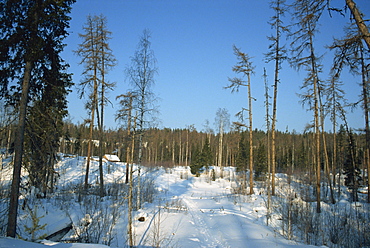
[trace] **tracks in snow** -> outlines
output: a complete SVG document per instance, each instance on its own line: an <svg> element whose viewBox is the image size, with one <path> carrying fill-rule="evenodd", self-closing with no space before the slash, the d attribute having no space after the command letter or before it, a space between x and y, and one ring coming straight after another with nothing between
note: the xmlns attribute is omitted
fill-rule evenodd
<svg viewBox="0 0 370 248"><path fill-rule="evenodd" d="M193 240L198 239L202 243L208 245L203 245L200 247L207 247L211 248L222 247L230 247L227 243L226 241L222 241L213 235L211 235L209 231L208 231L211 227L207 225L207 224L204 220L204 216L202 216L202 214L201 209L198 208L195 203L192 199L183 198L183 202L187 205L188 211L191 215L192 219L192 224L195 226L196 232L198 236L195 236Z"/></svg>
<svg viewBox="0 0 370 248"><path fill-rule="evenodd" d="M211 225L207 220L210 216L205 213L200 206L203 199L197 197L193 197L194 194L198 196L200 188L194 188L194 185L189 186L194 181L189 179L187 187L189 190L183 195L180 196L184 204L185 203L191 218L190 222L194 228L192 237L188 238L195 242L199 242L199 247L210 248L224 248L231 247L227 242L227 241L222 238L222 235L213 235L215 234L214 230L211 231L212 228L217 228L217 226ZM207 198L203 200L208 200Z"/></svg>

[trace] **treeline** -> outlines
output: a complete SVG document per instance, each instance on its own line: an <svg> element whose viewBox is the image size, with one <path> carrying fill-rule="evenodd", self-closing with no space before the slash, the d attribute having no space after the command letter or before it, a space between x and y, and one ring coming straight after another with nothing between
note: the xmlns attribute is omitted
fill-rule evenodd
<svg viewBox="0 0 370 248"><path fill-rule="evenodd" d="M220 140L219 134L213 132L207 133L190 127L185 129L153 128L146 130L143 136L143 151L142 164L150 166L173 166L178 165L191 166L204 147L204 143L208 142L210 150L211 165L218 165L219 144ZM366 139L365 134L358 132L347 133L343 125L335 135L331 133L325 133L325 147L321 143L321 148L327 151L329 170L333 178L334 185L338 183L339 176L344 173L356 177L359 184L365 184L367 180L365 158ZM314 132L309 132L302 133L276 131L276 173L282 173L307 175L314 182L315 169L313 165L315 157ZM223 134L222 159L220 166L234 166L241 170L249 168L249 132L232 130ZM63 135L60 139L59 152L83 156L87 156L89 132L89 126L67 122L64 125ZM268 167L268 136L266 131L255 129L253 132L254 170L256 180L267 171ZM117 154L122 162L126 162L126 147L130 139L127 135L127 130L121 129L113 130L109 129L104 132L103 154ZM1 145L11 150L15 132L10 127L1 131ZM93 141L92 156L99 156L99 141ZM321 152L321 171L327 172L324 152ZM138 148L136 144L134 156L134 161L138 163ZM353 180L349 178L347 183L354 184ZM99 130L94 128L97 137Z"/></svg>
<svg viewBox="0 0 370 248"><path fill-rule="evenodd" d="M142 164L150 166L173 166L178 165L191 166L198 159L207 142L210 145L208 155L211 159L209 165L217 165L219 150L220 135L213 132L207 133L190 127L185 129L154 128L148 129L143 137L143 151ZM338 184L341 175L346 174L346 184L350 186L356 183L363 185L367 180L365 159L366 137L363 133L347 132L342 125L335 136L331 133L325 133L326 144L321 144L321 148L327 152L321 152L321 171L328 174L332 179L334 185ZM289 174L302 175L312 184L315 180L315 167L313 166L315 157L314 133L309 131L304 133L276 131L276 172ZM220 166L235 166L241 171L249 169L249 132L233 130L223 134L222 158ZM60 152L68 154L77 154L83 156L87 156L87 142L89 131L85 125L77 125L67 122L64 126L64 136L61 141ZM260 179L268 172L268 132L256 129L253 131L254 175L255 179ZM121 161L125 161L128 138L126 130L120 129L116 130L106 130L104 135L106 140L103 144L104 153L116 154L120 157ZM99 142L94 142L93 155L98 157ZM137 162L138 147L133 160ZM326 155L328 160L328 167L326 168Z"/></svg>

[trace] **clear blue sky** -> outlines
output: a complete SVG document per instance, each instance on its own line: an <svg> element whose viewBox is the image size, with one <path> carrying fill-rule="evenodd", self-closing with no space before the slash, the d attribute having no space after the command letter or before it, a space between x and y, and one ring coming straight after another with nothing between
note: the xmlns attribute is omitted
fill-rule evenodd
<svg viewBox="0 0 370 248"><path fill-rule="evenodd" d="M253 104L253 128L265 129L264 85L262 76L264 66L267 70L269 85L273 84L273 65L264 63L264 55L267 51L269 43L266 37L274 32L267 23L274 12L269 7L269 1L265 0L254 1L250 0L79 0L73 5L70 35L65 41L67 45L62 56L70 65L69 72L73 72L73 79L76 85L80 82L83 66L79 64L80 59L72 51L77 49L78 45L82 41L78 36L86 22L87 15L102 14L107 18L108 28L112 33L110 45L118 62L117 66L107 75L108 80L117 83L116 89L108 94L114 106L106 106L105 123L106 128L115 128L119 125L114 121L117 108L115 97L126 92L130 87L125 80L124 69L130 62L130 58L134 53L143 30L147 28L152 32L152 48L155 54L159 71L155 78L154 92L160 99L160 127L181 128L194 124L197 130L203 130L206 119L213 129L216 112L219 108L225 108L229 111L232 121L236 121L235 115L242 107L247 108L247 90L243 89L237 94L223 88L228 85L228 77L236 76L231 69L237 61L232 49L234 44L250 56L255 67L255 73L251 79L253 97L257 99ZM277 128L282 131L287 129L302 132L307 124L312 120L312 113L307 111L299 102L300 87L306 74L304 71L298 73L284 63L278 95ZM333 37L342 38L342 29L349 19L349 13L344 17L334 13L332 19L325 13L316 42L317 51L325 54L323 79L327 78L333 55L323 47L332 43ZM73 92L68 96L70 117L74 123L80 122L88 116L84 106L86 100L77 98L77 90L73 87ZM361 91L360 78L349 75L343 79L348 100L352 102L358 101ZM355 128L362 128L364 123L362 111L358 110L348 115L350 125ZM370 5L368 0L355 0L368 19L370 15ZM342 7L345 1L334 1L337 7ZM285 21L288 24L290 17Z"/></svg>

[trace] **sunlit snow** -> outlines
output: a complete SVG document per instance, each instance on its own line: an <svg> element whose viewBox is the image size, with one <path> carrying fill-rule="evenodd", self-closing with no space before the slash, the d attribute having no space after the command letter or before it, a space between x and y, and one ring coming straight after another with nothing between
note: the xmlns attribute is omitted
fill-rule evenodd
<svg viewBox="0 0 370 248"><path fill-rule="evenodd" d="M255 195L247 196L233 193L233 188L237 187L235 168L224 167L223 178L219 178L220 168L214 168L218 178L214 181L207 175L196 177L192 176L188 167L179 167L170 168L142 168L142 181L151 183L150 188L156 192L152 203L145 203L142 209L134 212L134 242L137 247L180 247L184 248L203 247L311 247L294 241L290 241L281 236L278 230L271 227L279 225L266 226L266 195L258 193L264 189L255 188ZM127 193L123 183L125 178L125 163L105 163L105 187L113 190L112 183L119 183L120 187L114 196L107 196L91 205L78 201L78 190L75 188L83 182L85 171L85 159L81 157L64 157L62 161L57 164L58 179L55 192L50 199L31 199L26 203L41 216L40 225L46 223L45 229L38 232L38 236L55 232L73 223L73 230L82 236L84 231L84 221L89 223L95 221L97 209L102 212L107 211L106 217L98 220L110 222L111 227L109 237L109 247L128 247L127 234ZM0 238L0 247L21 247L25 248L34 247L89 247L98 248L107 246L87 244L54 242L41 239L36 243L23 241L18 239ZM26 210L20 210L20 218L19 222L21 236L26 239L30 238L23 228L30 225ZM92 186L96 183L98 176L98 161L92 161L89 179ZM76 235L71 231L61 240L67 240ZM118 218L114 221L108 220L113 217L113 208ZM108 235L99 241L108 244ZM145 221L138 221L139 217L144 217ZM88 211L89 205L92 211Z"/></svg>

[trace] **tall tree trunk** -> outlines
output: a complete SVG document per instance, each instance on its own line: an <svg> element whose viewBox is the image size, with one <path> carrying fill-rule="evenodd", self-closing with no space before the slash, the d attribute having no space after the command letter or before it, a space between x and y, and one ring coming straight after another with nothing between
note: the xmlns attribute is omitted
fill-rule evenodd
<svg viewBox="0 0 370 248"><path fill-rule="evenodd" d="M93 132L94 123L95 113L97 98L97 92L96 67L94 70L94 81L93 100L91 110L91 115L89 131L89 139L88 144L87 159L86 168L85 179L85 183L84 188L86 192L88 188L88 182L89 172L90 162L92 154L92 150L93 150L92 146Z"/></svg>
<svg viewBox="0 0 370 248"><path fill-rule="evenodd" d="M219 167L222 167L222 155L223 139L223 124L221 121L220 126L219 140L218 145L218 158L217 163Z"/></svg>
<svg viewBox="0 0 370 248"><path fill-rule="evenodd" d="M136 115L134 118L134 130L132 134L131 141L130 154L129 159L127 162L127 168L129 165L130 169L130 178L129 187L128 206L128 229L129 243L129 247L134 247L133 232L132 218L133 204L133 173L134 155L135 139L136 119Z"/></svg>
<svg viewBox="0 0 370 248"><path fill-rule="evenodd" d="M104 55L104 50L102 53L102 64L101 75L102 73L101 90L100 109L101 109L100 113L99 136L99 174L100 182L99 180L100 192L100 197L104 197L104 182L103 163L103 159L104 153L103 155L104 131L104 103L105 83L104 76L105 72L104 67L104 60L105 62Z"/></svg>
<svg viewBox="0 0 370 248"><path fill-rule="evenodd" d="M276 134L275 136L276 128L276 123L277 119L276 115L277 111L277 97L279 80L280 60L279 51L280 53L280 33L279 24L277 24L276 31L276 40L275 59L274 80L274 82L272 114L271 136L271 194L275 196L275 184L276 162Z"/></svg>
<svg viewBox="0 0 370 248"><path fill-rule="evenodd" d="M186 147L185 162L185 166L188 166L188 162L189 150L189 126L186 133Z"/></svg>
<svg viewBox="0 0 370 248"><path fill-rule="evenodd" d="M326 140L326 136L324 132L324 130L322 130L322 134L323 144L325 160L325 173L327 177L327 179L329 184L330 194L331 203L334 204L335 204L335 202L333 186L330 174L329 161L328 153L327 148ZM322 125L323 127L323 124Z"/></svg>
<svg viewBox="0 0 370 248"><path fill-rule="evenodd" d="M223 150L222 152L223 148L223 125L224 125L223 121L221 121L219 137L219 141L218 154L218 166L220 167L221 171L220 177L223 178L223 171L222 160Z"/></svg>
<svg viewBox="0 0 370 248"><path fill-rule="evenodd" d="M172 136L173 140L172 141L172 165L175 165L175 139L173 138L173 134Z"/></svg>
<svg viewBox="0 0 370 248"><path fill-rule="evenodd" d="M370 71L369 73L370 67L370 65L366 66L365 64L363 52L363 46L361 46L361 57L362 79L362 90L365 122L365 138L366 136L365 143L365 163L367 168L368 184L368 195L367 202L370 203L370 149L370 138L369 119L369 113L368 90L368 86L370 78L369 79Z"/></svg>
<svg viewBox="0 0 370 248"><path fill-rule="evenodd" d="M131 121L132 105L133 97L131 93L127 95L129 99L128 113L127 120L127 132L128 142L130 138L132 139L133 138L129 136L131 135ZM129 169L130 159L133 155L134 154L130 154L131 148L130 150L131 145L129 141L127 144L126 155L126 179L125 183L127 184L129 179Z"/></svg>
<svg viewBox="0 0 370 248"><path fill-rule="evenodd" d="M323 144L324 153L325 165L324 163L325 174L326 174L329 185L330 193L330 197L332 204L335 204L335 200L334 195L332 182L330 174L329 161L328 151L327 150L326 137L324 129L324 109L321 98L320 89L319 92L319 96L320 114L321 128Z"/></svg>
<svg viewBox="0 0 370 248"><path fill-rule="evenodd" d="M249 114L249 172L250 170L249 179L249 184L250 190L249 194L254 194L253 185L253 141L253 130L252 123L253 125L252 116L252 99L251 92L250 77L250 73L248 73L248 88Z"/></svg>
<svg viewBox="0 0 370 248"><path fill-rule="evenodd" d="M182 160L183 162L182 157L183 156L182 153L183 155L182 148L182 130L180 130L179 135L179 158L178 162L179 160L179 165L182 165Z"/></svg>
<svg viewBox="0 0 370 248"><path fill-rule="evenodd" d="M370 51L370 34L368 29L363 19L361 14L358 9L354 1L352 0L346 0L346 3L350 10L355 20L359 30L362 34L362 37L367 45L367 46Z"/></svg>
<svg viewBox="0 0 370 248"><path fill-rule="evenodd" d="M264 67L264 75L263 73L265 88L265 97L266 117L266 129L267 149L267 168L268 172L267 185L267 192L268 196L267 203L267 212L266 225L269 225L270 214L271 202L271 153L270 132L270 124L269 103L269 90L267 82L267 77L266 70Z"/></svg>
<svg viewBox="0 0 370 248"><path fill-rule="evenodd" d="M333 183L334 188L336 184L336 176L337 158L337 142L336 125L336 108L334 104L333 109L333 150L332 163L332 167ZM339 183L338 186L339 188Z"/></svg>
<svg viewBox="0 0 370 248"><path fill-rule="evenodd" d="M140 112L139 121L139 135L138 154L138 166L137 187L137 209L141 209L141 168L143 149L144 122L145 102L145 88L142 88L140 95L141 100L140 101L140 105L139 114ZM144 65L145 63L146 56L144 59ZM145 72L144 75L146 74Z"/></svg>
<svg viewBox="0 0 370 248"><path fill-rule="evenodd" d="M277 96L278 76L278 70L279 69L275 68L275 82L274 86L273 105L272 119L271 132L271 194L275 196L275 182L276 162L276 137L275 133L276 125L276 106Z"/></svg>
<svg viewBox="0 0 370 248"><path fill-rule="evenodd" d="M321 213L321 170L320 149L320 132L319 119L318 88L318 81L316 76L314 76L314 115L315 137L315 150L316 172L316 190L317 196L316 194L317 202L316 211L317 213Z"/></svg>
<svg viewBox="0 0 370 248"><path fill-rule="evenodd" d="M273 97L272 114L271 137L271 194L275 196L275 184L276 162L276 138L275 131L276 133L277 109L277 98L279 79L279 75L280 67L282 60L285 60L283 55L285 52L283 48L280 43L281 34L284 29L282 25L281 16L284 15L285 9L284 4L279 0L277 0L275 4L274 10L276 11L276 15L273 20L272 27L275 28L275 39L273 39L274 43L272 54L273 58L275 62L274 75Z"/></svg>
<svg viewBox="0 0 370 248"><path fill-rule="evenodd" d="M32 61L27 61L25 65L24 76L22 84L22 90L20 103L19 108L19 118L17 132L14 149L15 149L14 161L13 170L13 174L11 187L9 208L8 219L7 232L7 236L15 238L16 234L17 218L18 205L20 181L21 174L22 160L24 148L24 138L26 118L27 111L28 99L29 88L31 76L31 72L33 65Z"/></svg>

